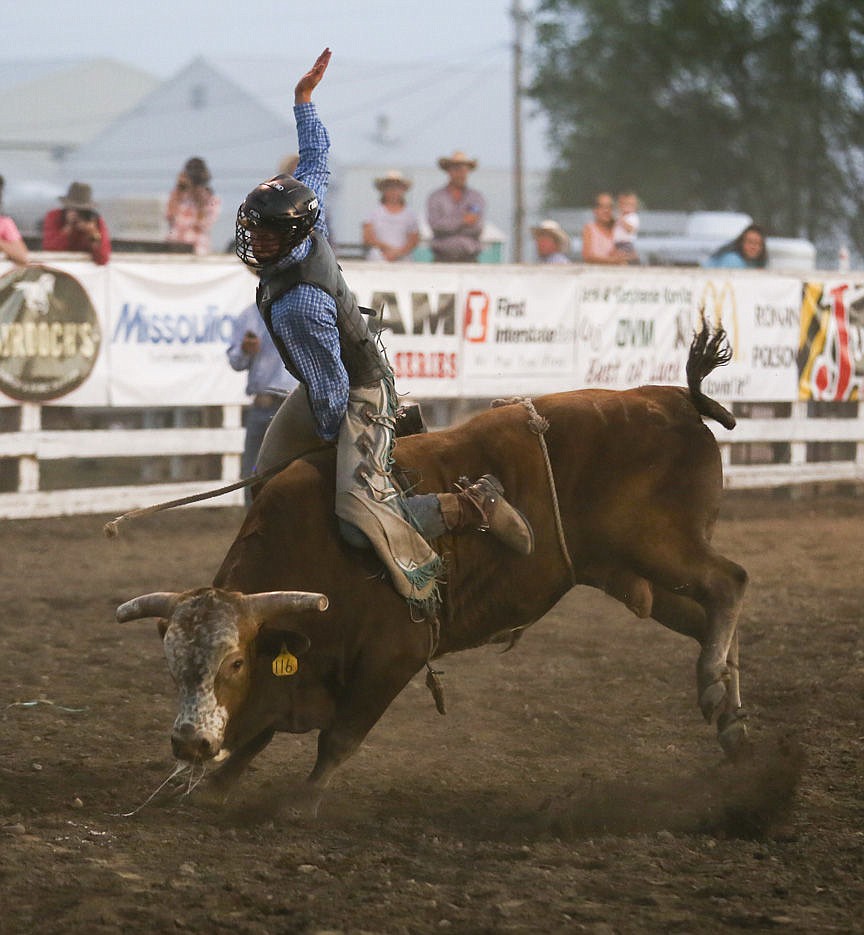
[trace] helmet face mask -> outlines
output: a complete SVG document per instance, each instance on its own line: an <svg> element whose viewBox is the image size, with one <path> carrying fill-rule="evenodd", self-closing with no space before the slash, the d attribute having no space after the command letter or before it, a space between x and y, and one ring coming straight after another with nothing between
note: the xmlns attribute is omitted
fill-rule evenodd
<svg viewBox="0 0 864 935"><path fill-rule="evenodd" d="M316 194L291 176L278 176L257 186L247 197L238 209L235 236L235 252L244 263L254 269L259 269L282 258L310 235L320 214L320 208Z"/></svg>

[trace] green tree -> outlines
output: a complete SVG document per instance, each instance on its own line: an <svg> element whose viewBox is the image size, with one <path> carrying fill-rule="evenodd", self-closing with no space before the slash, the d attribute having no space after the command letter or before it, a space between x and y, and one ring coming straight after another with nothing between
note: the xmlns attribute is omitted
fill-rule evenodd
<svg viewBox="0 0 864 935"><path fill-rule="evenodd" d="M529 92L551 119L551 143L559 159L550 181L549 199L559 204L589 204L596 190L635 188L649 208L677 210L744 210L777 235L804 235L815 241L852 235L859 251L864 252L864 6L863 0L541 0L536 11L536 77Z"/></svg>

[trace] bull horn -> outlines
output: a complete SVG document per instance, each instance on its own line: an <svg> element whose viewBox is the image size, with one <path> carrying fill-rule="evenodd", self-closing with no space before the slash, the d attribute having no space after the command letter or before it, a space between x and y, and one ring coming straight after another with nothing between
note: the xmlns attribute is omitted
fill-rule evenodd
<svg viewBox="0 0 864 935"><path fill-rule="evenodd" d="M245 601L251 612L260 619L268 619L281 614L316 610L323 612L329 607L329 599L323 594L313 592L293 591L270 591L245 596Z"/></svg>
<svg viewBox="0 0 864 935"><path fill-rule="evenodd" d="M117 608L115 615L118 623L124 623L132 620L155 617L169 617L180 595L176 592L155 592L134 598L124 603Z"/></svg>

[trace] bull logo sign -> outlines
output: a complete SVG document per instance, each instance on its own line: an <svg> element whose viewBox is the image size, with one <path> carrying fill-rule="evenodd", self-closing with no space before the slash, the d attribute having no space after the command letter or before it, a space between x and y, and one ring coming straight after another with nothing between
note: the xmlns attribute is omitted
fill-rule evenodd
<svg viewBox="0 0 864 935"><path fill-rule="evenodd" d="M800 334L798 358L799 382L799 400L854 401L863 399L862 388L864 381L864 290L860 286L855 293L848 282L826 290L821 283L807 283L804 290L800 320Z"/></svg>
<svg viewBox="0 0 864 935"><path fill-rule="evenodd" d="M0 278L0 391L18 401L41 402L61 397L79 386L87 379L98 357L101 335L97 314L85 289L75 278L59 270L39 265L13 270Z"/></svg>

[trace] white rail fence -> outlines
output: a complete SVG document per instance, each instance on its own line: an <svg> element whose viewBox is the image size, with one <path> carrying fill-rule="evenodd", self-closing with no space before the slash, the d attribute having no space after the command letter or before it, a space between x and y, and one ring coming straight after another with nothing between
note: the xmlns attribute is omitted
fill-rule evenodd
<svg viewBox="0 0 864 935"><path fill-rule="evenodd" d="M223 406L221 428L188 428L43 430L40 405L22 404L19 431L0 433L0 458L17 463L17 489L0 494L0 518L28 518L79 514L116 513L229 485L239 479L243 434L240 406ZM738 418L738 425L730 432L709 422L721 448L727 489L752 489L828 483L864 483L864 403L847 404L846 418L816 416L805 403L786 404L787 416L768 415L775 407L762 403L750 407L753 415ZM104 459L170 459L170 470L182 477L184 458L209 455L218 465L213 477L106 485L68 489L41 489L41 470L52 462L76 462ZM243 504L242 490L201 502L201 506L235 506ZM829 459L839 451L845 457ZM763 463L740 463L756 459ZM778 456L783 461L767 460Z"/></svg>
<svg viewBox="0 0 864 935"><path fill-rule="evenodd" d="M25 518L94 513L117 513L158 502L184 497L229 484L239 479L244 432L241 426L242 407L222 406L223 424L220 428L175 428L75 430L44 430L41 426L41 406L25 403L21 408L21 431L0 434L0 458L17 461L18 489L0 494L0 518ZM212 478L148 483L144 480L138 483L47 490L42 488L42 469L47 463L65 461L80 462L92 459L171 459L174 474L184 474L182 459L196 456L211 456L220 461L219 471ZM229 506L243 504L243 490L203 502L204 506ZM139 473L146 477L146 466Z"/></svg>

